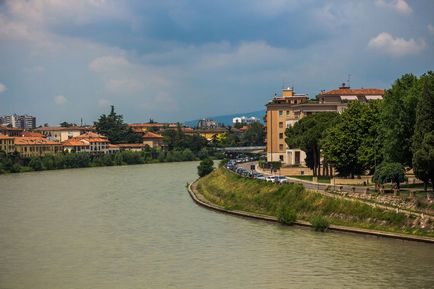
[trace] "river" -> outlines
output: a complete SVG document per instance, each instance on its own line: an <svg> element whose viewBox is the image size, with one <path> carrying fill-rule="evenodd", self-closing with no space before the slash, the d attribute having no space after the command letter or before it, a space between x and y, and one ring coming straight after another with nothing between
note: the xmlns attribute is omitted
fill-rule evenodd
<svg viewBox="0 0 434 289"><path fill-rule="evenodd" d="M196 178L196 162L143 165L65 170L4 175L0 176L0 289L25 288L38 289L95 288L434 288L434 246L429 244L341 233L317 233L308 229L284 226L225 215L197 206L189 197L185 185Z"/></svg>

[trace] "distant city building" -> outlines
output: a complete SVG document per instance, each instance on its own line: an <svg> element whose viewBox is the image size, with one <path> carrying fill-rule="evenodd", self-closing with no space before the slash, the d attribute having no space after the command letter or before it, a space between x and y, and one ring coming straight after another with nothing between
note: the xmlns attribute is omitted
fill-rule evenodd
<svg viewBox="0 0 434 289"><path fill-rule="evenodd" d="M49 139L62 142L71 138L77 137L84 133L89 132L92 130L90 127L72 126L68 127L40 127L35 129L35 131L44 135Z"/></svg>
<svg viewBox="0 0 434 289"><path fill-rule="evenodd" d="M108 153L109 144L109 140L105 136L92 132L88 132L68 139L62 142L64 151L71 152L80 152L101 153Z"/></svg>
<svg viewBox="0 0 434 289"><path fill-rule="evenodd" d="M32 116L28 115L20 115L15 114L11 115L8 115L0 116L0 124L6 126L10 126L14 128L28 129L32 129L36 127L36 118Z"/></svg>
<svg viewBox="0 0 434 289"><path fill-rule="evenodd" d="M196 126L199 129L208 129L217 128L218 126L218 125L214 120L208 119L203 119L199 120Z"/></svg>
<svg viewBox="0 0 434 289"><path fill-rule="evenodd" d="M242 116L240 117L234 117L232 121L233 125L240 124L245 124L249 125L256 122L260 122L258 121L260 120L255 117L248 117Z"/></svg>
<svg viewBox="0 0 434 289"><path fill-rule="evenodd" d="M383 99L384 93L383 89L368 88L352 89L344 84L337 89L326 91L321 91L316 100L310 100L306 94L296 94L291 87L282 89L282 96L275 95L271 101L266 104L267 111L265 120L266 122L266 141L267 161L280 161L285 165L305 165L305 160L306 156L305 152L299 149L289 149L285 141L285 132L286 128L293 126L297 121L306 116L320 112L334 112L341 113L347 106L348 102L353 101L367 102L379 99Z"/></svg>

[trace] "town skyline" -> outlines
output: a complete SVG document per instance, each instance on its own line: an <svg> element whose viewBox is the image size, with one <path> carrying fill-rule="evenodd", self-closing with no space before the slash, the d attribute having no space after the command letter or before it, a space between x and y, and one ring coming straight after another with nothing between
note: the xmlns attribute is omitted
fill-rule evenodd
<svg viewBox="0 0 434 289"><path fill-rule="evenodd" d="M127 122L135 122L152 118L158 121L182 121L217 115L240 113L261 110L268 99L284 85L294 86L295 92L308 94L311 99L322 90L335 89L351 75L351 87L388 88L397 77L405 73L420 75L434 66L434 22L431 17L434 5L431 1L345 1L329 1L320 3L309 1L235 1L206 4L195 1L182 1L161 4L130 1L120 3L112 1L83 1L69 3L62 1L0 1L0 114L22 113L39 116L40 123L55 124L64 121L79 121L82 117L86 123L91 123L100 115L107 112L111 103L124 115Z"/></svg>

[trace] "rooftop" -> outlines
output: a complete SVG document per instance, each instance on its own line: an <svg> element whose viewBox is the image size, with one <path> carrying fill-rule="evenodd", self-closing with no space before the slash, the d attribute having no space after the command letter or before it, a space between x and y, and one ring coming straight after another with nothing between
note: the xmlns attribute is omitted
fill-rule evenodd
<svg viewBox="0 0 434 289"><path fill-rule="evenodd" d="M61 145L61 143L60 142L52 141L48 139L39 137L15 137L15 145Z"/></svg>

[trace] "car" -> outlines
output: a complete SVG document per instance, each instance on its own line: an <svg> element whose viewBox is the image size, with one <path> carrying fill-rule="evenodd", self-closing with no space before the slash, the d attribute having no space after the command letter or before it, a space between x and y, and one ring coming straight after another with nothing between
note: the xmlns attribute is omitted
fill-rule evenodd
<svg viewBox="0 0 434 289"><path fill-rule="evenodd" d="M275 177L275 183L283 184L284 183L288 183L288 179L284 176L279 176Z"/></svg>
<svg viewBox="0 0 434 289"><path fill-rule="evenodd" d="M275 182L275 180L276 176L268 176L264 179L268 182Z"/></svg>
<svg viewBox="0 0 434 289"><path fill-rule="evenodd" d="M266 177L265 176L261 174L258 174L254 176L255 179L260 180L266 180Z"/></svg>

